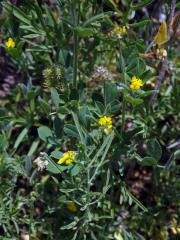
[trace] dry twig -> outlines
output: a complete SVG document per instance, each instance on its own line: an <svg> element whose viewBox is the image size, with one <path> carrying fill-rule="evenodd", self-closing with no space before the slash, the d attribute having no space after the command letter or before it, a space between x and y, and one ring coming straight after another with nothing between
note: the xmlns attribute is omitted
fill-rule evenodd
<svg viewBox="0 0 180 240"><path fill-rule="evenodd" d="M157 81L156 83L155 90L157 90L153 95L150 100L150 105L153 106L156 100L162 84L163 80L165 76L168 64L168 55L160 65L159 69L159 73L157 77ZM171 22L172 22L175 11L176 0L172 0L171 3L170 7L170 11L168 23L167 30L168 39L170 39L171 31ZM167 48L167 54L168 52L169 48L168 50Z"/></svg>

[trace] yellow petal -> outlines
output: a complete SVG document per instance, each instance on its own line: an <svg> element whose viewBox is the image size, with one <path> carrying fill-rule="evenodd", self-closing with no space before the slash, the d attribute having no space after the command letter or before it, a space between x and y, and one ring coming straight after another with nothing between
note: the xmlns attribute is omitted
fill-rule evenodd
<svg viewBox="0 0 180 240"><path fill-rule="evenodd" d="M161 45L166 42L168 38L167 33L167 25L165 21L164 21L159 28L158 32L155 37L155 43L159 45Z"/></svg>
<svg viewBox="0 0 180 240"><path fill-rule="evenodd" d="M63 164L66 160L63 156L62 159L61 157L57 163L58 164Z"/></svg>
<svg viewBox="0 0 180 240"><path fill-rule="evenodd" d="M71 160L70 158L66 160L65 163L66 165L70 165L72 162L72 158Z"/></svg>

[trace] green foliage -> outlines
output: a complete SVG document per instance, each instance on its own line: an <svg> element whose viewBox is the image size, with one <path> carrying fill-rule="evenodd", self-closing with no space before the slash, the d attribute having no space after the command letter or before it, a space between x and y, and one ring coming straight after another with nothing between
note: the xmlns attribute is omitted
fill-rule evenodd
<svg viewBox="0 0 180 240"><path fill-rule="evenodd" d="M2 1L2 14L0 21L4 40L0 45L5 56L8 56L7 65L16 69L18 76L18 83L9 94L0 100L0 124L1 128L0 141L0 239L22 239L26 233L33 240L78 240L89 239L98 240L113 239L118 240L177 239L179 229L177 212L179 208L179 184L177 180L179 167L177 161L179 157L179 127L178 123L179 111L179 93L178 82L179 66L177 52L173 44L178 45L172 28L172 38L164 46L168 51L168 70L163 80L162 88L157 90L155 80L161 69L163 59L158 55L156 47L152 46L155 34L153 17L142 17L143 11L149 11L148 7L155 2L150 0L138 1L102 1L77 1L73 0L63 1L57 0L53 5L34 0L14 4L9 1ZM7 48L5 42L10 36L15 42L15 48ZM131 88L134 75L142 84L135 83L136 89ZM158 93L158 98L152 107L150 98ZM169 3L166 3L167 13L170 8Z"/></svg>

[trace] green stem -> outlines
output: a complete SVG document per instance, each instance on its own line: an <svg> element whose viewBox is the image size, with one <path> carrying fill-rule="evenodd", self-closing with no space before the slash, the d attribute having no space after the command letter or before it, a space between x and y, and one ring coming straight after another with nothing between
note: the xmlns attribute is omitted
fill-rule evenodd
<svg viewBox="0 0 180 240"><path fill-rule="evenodd" d="M122 140L123 131L124 133L125 123L125 114L126 110L125 112L126 108L126 104L125 99L123 94L123 98L122 111L122 118L121 131L121 138Z"/></svg>
<svg viewBox="0 0 180 240"><path fill-rule="evenodd" d="M77 88L77 74L78 70L77 72L78 68L78 36L76 30L74 30L74 44L73 59L73 87L76 88Z"/></svg>
<svg viewBox="0 0 180 240"><path fill-rule="evenodd" d="M124 130L125 126L126 114L126 103L124 94L123 92L123 96L122 111L122 117L121 132L121 139L122 141L122 137ZM125 71L123 75L124 79L124 84L126 84L126 80Z"/></svg>
<svg viewBox="0 0 180 240"><path fill-rule="evenodd" d="M106 98L106 82L105 79L103 84L104 92L104 102L105 108L107 103Z"/></svg>
<svg viewBox="0 0 180 240"><path fill-rule="evenodd" d="M76 0L72 0L71 8L72 14L72 21L74 24L74 28L73 35L74 41L73 58L73 87L76 88L77 88L77 81L78 65L78 34L76 29L78 25L79 21L80 7L79 3L78 6L78 14L77 12L77 8L76 10L77 4Z"/></svg>

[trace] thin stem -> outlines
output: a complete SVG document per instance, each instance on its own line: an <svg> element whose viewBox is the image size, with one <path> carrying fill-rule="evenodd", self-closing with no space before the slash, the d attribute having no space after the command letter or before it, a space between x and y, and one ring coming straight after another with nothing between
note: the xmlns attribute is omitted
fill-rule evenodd
<svg viewBox="0 0 180 240"><path fill-rule="evenodd" d="M90 213L89 215L90 211L90 170L88 167L87 172L87 205L86 212L89 219Z"/></svg>
<svg viewBox="0 0 180 240"><path fill-rule="evenodd" d="M125 125L126 116L125 118L126 114L126 103L124 94L123 92L123 96L122 111L122 116L121 131L121 139L122 141L122 136L124 131ZM126 80L125 71L123 75L124 77L124 84L126 84Z"/></svg>
<svg viewBox="0 0 180 240"><path fill-rule="evenodd" d="M76 88L77 86L77 74L78 70L77 72L78 68L78 36L76 31L74 31L74 44L73 59L73 87Z"/></svg>
<svg viewBox="0 0 180 240"><path fill-rule="evenodd" d="M121 138L122 140L123 131L124 133L125 123L125 116L126 104L125 99L123 94L123 98L122 111L122 118L121 131Z"/></svg>
<svg viewBox="0 0 180 240"><path fill-rule="evenodd" d="M77 88L77 81L78 65L78 34L76 29L79 23L80 6L78 3L78 12L76 7L77 5L77 4L76 0L72 0L71 8L72 16L72 20L74 27L73 36L74 40L73 55L73 87L76 88Z"/></svg>

